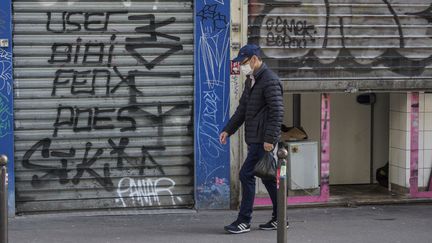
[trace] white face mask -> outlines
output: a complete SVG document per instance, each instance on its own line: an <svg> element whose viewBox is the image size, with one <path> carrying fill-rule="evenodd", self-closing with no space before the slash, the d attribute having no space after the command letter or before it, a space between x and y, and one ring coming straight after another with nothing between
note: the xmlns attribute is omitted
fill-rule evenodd
<svg viewBox="0 0 432 243"><path fill-rule="evenodd" d="M251 75L253 73L253 69L251 68L250 64L244 64L243 66L242 64L240 68L242 72L246 75Z"/></svg>

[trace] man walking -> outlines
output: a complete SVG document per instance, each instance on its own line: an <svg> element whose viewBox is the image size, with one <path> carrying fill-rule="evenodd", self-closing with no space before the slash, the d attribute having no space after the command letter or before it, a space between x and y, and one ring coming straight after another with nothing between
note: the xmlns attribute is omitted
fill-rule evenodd
<svg viewBox="0 0 432 243"><path fill-rule="evenodd" d="M241 71L247 76L246 84L237 109L220 135L220 143L225 144L228 137L235 133L244 122L245 124L245 140L248 146L248 154L239 174L242 187L242 199L238 216L234 222L223 228L228 232L237 234L250 231L250 225L255 195L256 180L253 172L255 164L263 157L266 151L273 151L280 138L280 133L284 110L283 105L282 86L277 75L268 68L266 64L262 61L260 54L260 49L257 45L248 44L241 48L238 55L233 61L240 62ZM260 229L267 230L277 229L277 189L275 180L262 180L270 196L273 206L273 210L272 219L266 224L259 225Z"/></svg>

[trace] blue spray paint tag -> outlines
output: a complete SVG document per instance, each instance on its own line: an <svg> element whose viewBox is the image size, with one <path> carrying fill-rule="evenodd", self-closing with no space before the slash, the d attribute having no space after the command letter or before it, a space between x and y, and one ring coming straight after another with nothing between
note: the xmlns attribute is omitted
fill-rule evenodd
<svg viewBox="0 0 432 243"><path fill-rule="evenodd" d="M195 139L196 207L202 209L228 209L230 204L230 170L229 143L222 145L219 141L219 135L223 127L229 119L230 55L229 43L230 31L230 1L216 0L214 1L196 1L195 8L195 102Z"/></svg>

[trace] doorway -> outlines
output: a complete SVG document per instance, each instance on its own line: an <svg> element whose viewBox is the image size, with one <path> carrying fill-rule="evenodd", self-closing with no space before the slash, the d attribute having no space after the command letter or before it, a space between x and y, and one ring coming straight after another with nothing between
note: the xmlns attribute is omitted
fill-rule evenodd
<svg viewBox="0 0 432 243"><path fill-rule="evenodd" d="M388 168L389 156L389 133L390 95L386 93L375 94L373 104L364 101L364 97L359 98L359 94L336 93L331 95L330 177L329 176L330 192L329 204L375 203L406 199L405 194L399 194L389 191L388 182L391 173ZM320 114L321 94L317 93L301 94L301 126L306 132L308 136L307 141L318 142L318 151L320 151ZM286 94L284 98L286 111L285 113L284 124L291 127L294 121L292 112L293 94ZM319 196L319 188L297 188L288 191L289 197L296 196ZM267 196L264 186L258 183L257 192L258 198ZM318 177L321 168L317 168ZM317 157L320 161L320 152Z"/></svg>

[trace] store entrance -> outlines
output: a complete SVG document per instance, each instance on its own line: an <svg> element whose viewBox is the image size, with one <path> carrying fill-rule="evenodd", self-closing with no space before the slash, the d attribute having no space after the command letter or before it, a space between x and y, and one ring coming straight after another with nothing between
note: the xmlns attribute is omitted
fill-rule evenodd
<svg viewBox="0 0 432 243"><path fill-rule="evenodd" d="M406 199L406 193L396 190L390 191L389 186L390 171L389 166L390 146L389 142L390 124L390 97L389 93L365 94L351 94L340 93L331 95L330 150L330 163L329 174L330 196L325 204L351 205L364 204L387 203ZM301 129L307 134L307 138L299 141L287 141L289 148L290 156L288 176L288 197L320 197L321 187L324 179L321 175L322 160L321 155L322 138L321 133L321 94L301 94L300 115L301 119ZM291 128L297 118L293 117L293 98L293 94L286 94L284 98L287 111L285 116L284 123L287 127ZM258 183L257 191L258 197L267 197L264 186ZM296 200L294 204L303 204Z"/></svg>

